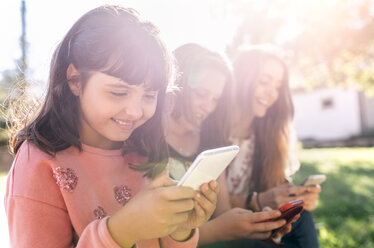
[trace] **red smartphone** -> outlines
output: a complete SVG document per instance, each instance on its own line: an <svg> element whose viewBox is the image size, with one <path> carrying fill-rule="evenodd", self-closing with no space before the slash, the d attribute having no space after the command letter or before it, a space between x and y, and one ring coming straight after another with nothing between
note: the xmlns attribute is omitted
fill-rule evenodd
<svg viewBox="0 0 374 248"><path fill-rule="evenodd" d="M273 230L271 236L274 237L276 233L277 233L282 230L285 226L286 225L291 222L296 215L302 212L304 204L304 201L302 200L296 200L287 203L279 208L278 210L281 212L281 216L271 219L265 221L263 222L276 221L281 219L285 219L286 220L286 224L283 226L279 228Z"/></svg>

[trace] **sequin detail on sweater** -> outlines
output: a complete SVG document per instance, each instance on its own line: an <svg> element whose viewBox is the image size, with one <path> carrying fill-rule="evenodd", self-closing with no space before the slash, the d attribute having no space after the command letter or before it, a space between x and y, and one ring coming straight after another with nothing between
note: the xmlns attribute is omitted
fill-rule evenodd
<svg viewBox="0 0 374 248"><path fill-rule="evenodd" d="M65 190L69 192L73 192L73 191L76 187L77 186L78 178L76 174L73 169L69 168L66 168L58 167L53 170L53 176L56 180L56 184L61 188L59 189Z"/></svg>
<svg viewBox="0 0 374 248"><path fill-rule="evenodd" d="M96 219L103 219L107 215L103 208L100 206L99 206L93 211Z"/></svg>
<svg viewBox="0 0 374 248"><path fill-rule="evenodd" d="M132 195L131 194L131 189L125 185L120 185L122 186L118 186L114 187L114 194L116 201L122 205L125 205L130 199Z"/></svg>

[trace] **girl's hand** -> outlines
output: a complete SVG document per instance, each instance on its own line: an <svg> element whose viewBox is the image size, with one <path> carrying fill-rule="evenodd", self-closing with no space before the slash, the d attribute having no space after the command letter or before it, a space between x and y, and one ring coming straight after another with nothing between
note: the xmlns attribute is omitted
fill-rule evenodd
<svg viewBox="0 0 374 248"><path fill-rule="evenodd" d="M292 223L296 222L300 217L300 214L299 214L295 216L294 216L292 220L288 224L283 227L274 235L270 238L271 240L269 241L275 242L273 243L280 244L281 242L281 240L284 235L288 233L292 230Z"/></svg>
<svg viewBox="0 0 374 248"><path fill-rule="evenodd" d="M188 220L184 223L173 233L170 236L174 238L178 233L186 230L190 230L199 227L209 220L213 213L216 207L217 200L217 196L219 191L219 188L217 182L212 180L208 183L205 183L200 186L200 192L195 192L194 203L194 210L191 212L189 214Z"/></svg>
<svg viewBox="0 0 374 248"><path fill-rule="evenodd" d="M320 185L316 185L314 186L310 186L306 187L306 191L303 193L297 196L296 198L304 201L304 209L310 211L314 210L316 207L318 202L319 196L320 191L321 193L321 189Z"/></svg>
<svg viewBox="0 0 374 248"><path fill-rule="evenodd" d="M217 201L217 197L219 190L218 183L213 180L208 183L205 183L200 186L200 192L196 192L194 199L195 203L194 211L190 213L188 221L183 225L192 229L199 227L209 220L213 213L216 207Z"/></svg>
<svg viewBox="0 0 374 248"><path fill-rule="evenodd" d="M301 199L301 194L302 194L307 191L307 187L301 186L296 186L290 183L286 183L270 189L264 192L259 193L259 198L261 206L268 206L272 208L272 209L276 209L285 204L291 201Z"/></svg>
<svg viewBox="0 0 374 248"><path fill-rule="evenodd" d="M211 221L210 220L211 224L215 226L216 230L216 235L215 239L219 241L222 240L229 240L245 238L255 239L259 239L263 240L269 238L272 230L282 227L286 222L285 220L281 220L269 222L263 222L267 220L278 217L282 214L277 210L266 211L262 212L253 212L249 210L238 208L233 208L219 216Z"/></svg>
<svg viewBox="0 0 374 248"><path fill-rule="evenodd" d="M194 189L186 187L177 187L175 182L168 177L168 171L163 173L154 180L149 186L141 191L134 197L122 208L109 218L108 223L108 228L114 240L120 245L124 247L130 247L140 240L156 238L166 236L173 232L178 228L180 224L185 222L189 219L190 213L194 207ZM182 239L187 238L190 234L191 230L185 230L185 237L178 236Z"/></svg>

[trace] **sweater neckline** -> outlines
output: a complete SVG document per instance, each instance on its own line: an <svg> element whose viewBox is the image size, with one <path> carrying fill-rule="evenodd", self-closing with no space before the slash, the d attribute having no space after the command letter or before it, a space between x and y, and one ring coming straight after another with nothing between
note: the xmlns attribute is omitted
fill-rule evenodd
<svg viewBox="0 0 374 248"><path fill-rule="evenodd" d="M106 156L122 156L123 152L123 149L108 150L91 146L87 145L82 143L82 148L84 152L86 152L103 155Z"/></svg>

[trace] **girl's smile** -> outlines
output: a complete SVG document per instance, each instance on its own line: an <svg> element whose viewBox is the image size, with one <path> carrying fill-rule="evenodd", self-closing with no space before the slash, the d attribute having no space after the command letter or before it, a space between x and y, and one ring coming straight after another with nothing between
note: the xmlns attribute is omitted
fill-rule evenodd
<svg viewBox="0 0 374 248"><path fill-rule="evenodd" d="M281 87L283 78L284 76L284 72L281 64L275 60L271 59L265 62L262 70L260 74L259 81L256 86L254 94L253 107L254 116L261 117L265 116L268 109L277 101L279 94L279 88Z"/></svg>
<svg viewBox="0 0 374 248"><path fill-rule="evenodd" d="M94 72L90 77L85 84L78 82L69 82L70 88L75 95L79 97L80 115L80 128L79 133L81 142L88 145L105 149L116 149L121 147L124 141L128 139L134 130L143 124L153 116L155 112L157 104L157 91L153 91L146 88L142 85L131 85L118 78L99 72ZM72 64L68 74L79 74Z"/></svg>
<svg viewBox="0 0 374 248"><path fill-rule="evenodd" d="M113 118L112 119L113 121L118 124L120 128L126 131L131 131L133 128L135 126L133 121L124 121Z"/></svg>

